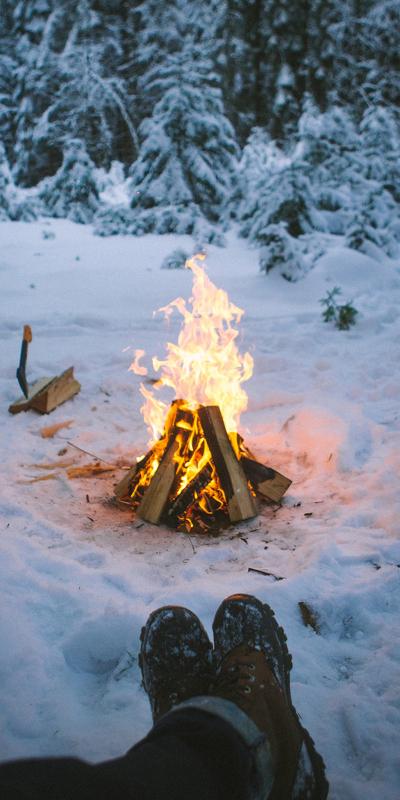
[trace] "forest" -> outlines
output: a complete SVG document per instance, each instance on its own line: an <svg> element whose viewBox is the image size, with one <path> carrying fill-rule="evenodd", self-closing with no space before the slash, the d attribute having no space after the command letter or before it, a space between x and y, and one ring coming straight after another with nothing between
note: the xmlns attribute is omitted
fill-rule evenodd
<svg viewBox="0 0 400 800"><path fill-rule="evenodd" d="M397 256L400 237L400 2L396 0L175 0L122 0L0 0L0 216L4 219L31 219L39 215L69 218L82 223L93 222L96 234L189 233L200 243L224 244L224 232L233 220L250 243L261 247L260 266L267 271L280 263L284 277L294 281L313 257L308 233L343 234L349 246L366 251L379 246L390 256Z"/></svg>

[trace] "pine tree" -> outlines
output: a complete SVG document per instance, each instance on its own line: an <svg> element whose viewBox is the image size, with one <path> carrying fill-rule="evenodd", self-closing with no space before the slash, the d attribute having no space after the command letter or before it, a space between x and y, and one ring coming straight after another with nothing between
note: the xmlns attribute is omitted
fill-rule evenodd
<svg viewBox="0 0 400 800"><path fill-rule="evenodd" d="M124 55L120 43L120 27L123 21L115 8L95 11L96 3L92 0L53 0L52 6L45 0L22 1L18 7L17 24L20 37L19 54L22 63L19 72L16 150L17 160L14 170L19 181L26 185L33 185L44 176L53 174L61 164L63 146L70 138L83 138L91 156L98 166L109 166L112 160L122 157L126 161L132 161L137 152L138 140L133 120L134 110L132 101L128 98L122 78L118 77L117 68Z"/></svg>
<svg viewBox="0 0 400 800"><path fill-rule="evenodd" d="M94 215L99 207L97 186L94 173L95 165L86 152L85 145L82 140L76 139L69 142L64 151L62 164L54 176L46 179L39 185L39 196L44 206L44 212L51 216L62 218L66 217L78 223L85 223L92 222Z"/></svg>
<svg viewBox="0 0 400 800"><path fill-rule="evenodd" d="M305 92L309 93L320 108L325 111L331 86L331 73L335 49L332 32L332 23L339 17L336 0L227 0L227 21L225 27L225 58L222 72L224 79L224 97L228 115L235 125L241 142L248 136L251 127L263 125L274 138L284 142L288 135L295 132Z"/></svg>
<svg viewBox="0 0 400 800"><path fill-rule="evenodd" d="M13 182L11 173L6 154L5 148L2 142L0 140L0 221L10 219L12 214L11 207L12 200L10 194L13 189Z"/></svg>
<svg viewBox="0 0 400 800"><path fill-rule="evenodd" d="M165 39L170 51L161 64L157 62L143 75L142 85L161 98L155 104L152 116L143 121L140 127L142 142L139 157L131 171L132 208L136 213L136 232L146 231L192 233L209 240L219 235L208 223L218 223L230 196L236 168L238 151L233 128L225 116L217 77L207 51L212 44L203 17L193 16L197 23L193 24L189 11L196 12L195 4L187 5L177 0L168 7L165 31Z"/></svg>
<svg viewBox="0 0 400 800"><path fill-rule="evenodd" d="M8 0L0 0L0 137L5 145L8 158L12 155L14 139L13 134L13 122L15 114L15 102L13 97L15 89L15 76L17 64L15 51L16 47L16 42L13 30L13 14L15 3Z"/></svg>

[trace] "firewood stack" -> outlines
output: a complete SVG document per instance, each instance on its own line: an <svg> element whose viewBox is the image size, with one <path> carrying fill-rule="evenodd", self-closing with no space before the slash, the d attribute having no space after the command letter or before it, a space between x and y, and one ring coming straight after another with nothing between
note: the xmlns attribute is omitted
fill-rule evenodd
<svg viewBox="0 0 400 800"><path fill-rule="evenodd" d="M161 523L179 530L199 532L212 532L230 524L254 517L258 513L254 498L258 495L278 504L292 482L279 473L257 462L248 449L244 447L242 437L236 433L228 435L220 409L217 405L200 406L193 412L184 400L174 400L171 406L162 436L153 447L127 474L115 489L116 500L125 507L130 506L140 518L157 525Z"/></svg>

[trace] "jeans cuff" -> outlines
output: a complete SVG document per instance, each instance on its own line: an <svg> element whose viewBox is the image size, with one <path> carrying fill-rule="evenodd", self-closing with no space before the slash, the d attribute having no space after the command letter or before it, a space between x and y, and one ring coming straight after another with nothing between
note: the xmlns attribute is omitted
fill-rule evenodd
<svg viewBox="0 0 400 800"><path fill-rule="evenodd" d="M209 696L199 696L184 701L164 715L164 719L184 708L196 709L216 716L222 719L234 728L246 747L251 751L253 758L253 768L251 772L250 783L246 797L252 800L266 800L272 787L275 773L275 761L272 755L266 734L262 733L253 721L234 703L226 699Z"/></svg>

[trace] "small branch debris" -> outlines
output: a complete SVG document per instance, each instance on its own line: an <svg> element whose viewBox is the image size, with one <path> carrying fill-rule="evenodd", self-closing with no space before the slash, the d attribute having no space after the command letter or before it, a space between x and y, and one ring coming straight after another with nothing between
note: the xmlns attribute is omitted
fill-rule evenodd
<svg viewBox="0 0 400 800"><path fill-rule="evenodd" d="M253 572L261 574L266 576L270 576L274 578L275 580L279 581L284 579L283 577L277 576L270 572L255 568L248 568L248 572Z"/></svg>
<svg viewBox="0 0 400 800"><path fill-rule="evenodd" d="M64 422L40 429L41 431L42 438L52 438L58 430L69 427L76 420L72 420Z"/></svg>
<svg viewBox="0 0 400 800"><path fill-rule="evenodd" d="M305 626L309 626L318 634L320 634L320 627L318 615L313 609L301 600L298 604L301 612L303 623Z"/></svg>

